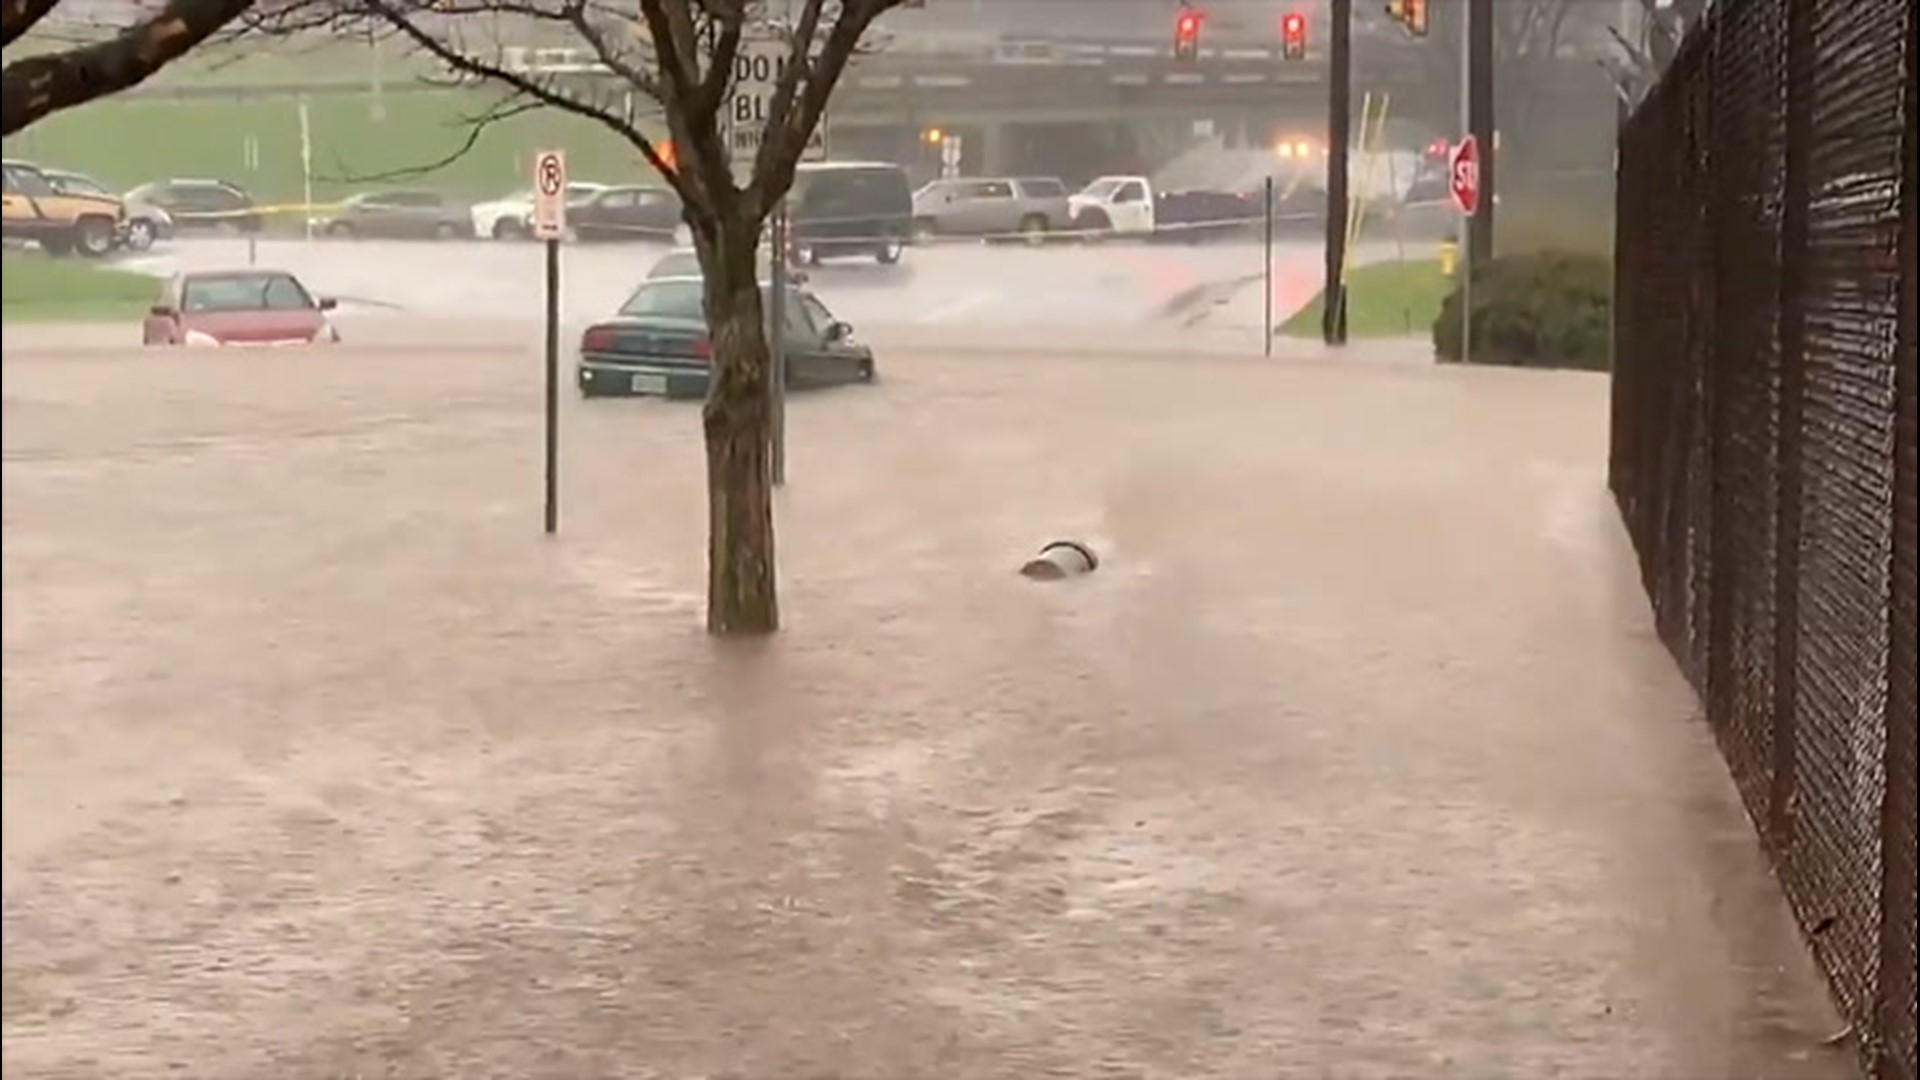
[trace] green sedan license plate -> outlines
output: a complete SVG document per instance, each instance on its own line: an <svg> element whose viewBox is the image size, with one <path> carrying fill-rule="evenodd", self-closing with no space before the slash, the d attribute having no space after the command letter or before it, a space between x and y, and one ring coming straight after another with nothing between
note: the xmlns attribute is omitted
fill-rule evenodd
<svg viewBox="0 0 1920 1080"><path fill-rule="evenodd" d="M667 387L667 376L660 374L641 373L632 375L630 379L630 392L637 394L665 394Z"/></svg>

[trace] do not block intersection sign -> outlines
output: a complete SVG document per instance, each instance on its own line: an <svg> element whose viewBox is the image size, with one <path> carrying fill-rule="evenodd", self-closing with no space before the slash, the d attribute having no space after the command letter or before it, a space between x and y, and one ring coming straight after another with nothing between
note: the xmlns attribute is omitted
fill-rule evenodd
<svg viewBox="0 0 1920 1080"><path fill-rule="evenodd" d="M733 88L724 117L728 147L736 176L742 178L749 172L763 140L772 97L789 60L789 48L786 41L776 38L757 37L742 41L734 63ZM826 158L826 119L823 115L809 138L801 160L814 161Z"/></svg>

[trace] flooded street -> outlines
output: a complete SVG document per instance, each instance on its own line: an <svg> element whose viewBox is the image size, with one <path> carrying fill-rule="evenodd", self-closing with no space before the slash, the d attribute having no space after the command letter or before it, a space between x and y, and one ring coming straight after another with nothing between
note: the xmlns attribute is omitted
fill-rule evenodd
<svg viewBox="0 0 1920 1080"><path fill-rule="evenodd" d="M1267 362L1202 355L881 347L881 383L793 400L789 487L778 496L784 633L759 645L718 644L701 633L705 522L698 406L564 397L561 534L540 535L540 373L517 336L447 330L445 346L238 354L36 351L8 333L4 410L4 1056L9 1077L736 1078L740 1080L1238 1080L1255 1077L1822 1078L1852 1076L1848 1052L1818 1046L1837 1027L1686 687L1655 638L1603 481L1608 384L1595 376L1433 369L1399 345ZM1044 541L1084 538L1103 558L1093 576L1041 585L1015 571Z"/></svg>

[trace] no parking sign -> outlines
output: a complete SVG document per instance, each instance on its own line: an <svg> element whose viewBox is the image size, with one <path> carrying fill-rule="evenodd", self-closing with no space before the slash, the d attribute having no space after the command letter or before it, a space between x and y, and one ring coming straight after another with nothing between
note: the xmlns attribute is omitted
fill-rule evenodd
<svg viewBox="0 0 1920 1080"><path fill-rule="evenodd" d="M534 168L535 188L532 228L536 238L543 240L561 240L566 230L566 168L563 151L545 150L536 155Z"/></svg>

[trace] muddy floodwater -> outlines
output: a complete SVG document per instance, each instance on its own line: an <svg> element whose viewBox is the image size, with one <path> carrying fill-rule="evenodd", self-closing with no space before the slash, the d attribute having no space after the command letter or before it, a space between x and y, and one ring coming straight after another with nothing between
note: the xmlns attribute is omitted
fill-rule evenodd
<svg viewBox="0 0 1920 1080"><path fill-rule="evenodd" d="M1437 370L1393 349L1261 362L1160 350L882 348L880 385L795 399L779 548L787 629L772 642L720 646L700 632L704 521L697 406L565 399L560 535L540 535L539 370L515 331L444 346L215 355L56 348L9 332L4 379L4 1065L19 1078L686 1078L900 1080L1364 1078L1815 1078L1851 1076L1846 1052L1819 1045L1836 1027L1684 684L1656 641L1603 486L1606 381L1592 376ZM1101 556L1094 575L1036 583L1016 570L1054 538L1086 540Z"/></svg>

